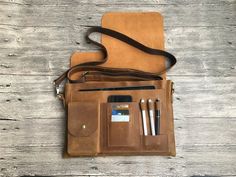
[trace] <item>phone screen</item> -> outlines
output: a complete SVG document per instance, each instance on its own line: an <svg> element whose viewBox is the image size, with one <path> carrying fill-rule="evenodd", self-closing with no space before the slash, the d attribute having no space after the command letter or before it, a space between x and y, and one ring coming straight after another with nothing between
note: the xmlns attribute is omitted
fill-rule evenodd
<svg viewBox="0 0 236 177"><path fill-rule="evenodd" d="M110 95L108 98L108 102L132 102L132 97L129 95Z"/></svg>

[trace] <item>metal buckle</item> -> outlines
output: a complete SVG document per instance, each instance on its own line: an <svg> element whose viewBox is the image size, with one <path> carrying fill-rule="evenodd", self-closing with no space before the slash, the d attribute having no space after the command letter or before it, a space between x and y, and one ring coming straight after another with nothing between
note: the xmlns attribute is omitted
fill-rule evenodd
<svg viewBox="0 0 236 177"><path fill-rule="evenodd" d="M56 94L57 95L61 94L60 93L60 89L59 86L55 86Z"/></svg>
<svg viewBox="0 0 236 177"><path fill-rule="evenodd" d="M88 73L89 75L89 71L86 71L82 73L81 78L86 76Z"/></svg>
<svg viewBox="0 0 236 177"><path fill-rule="evenodd" d="M56 85L56 84L57 83L53 82L55 89L56 96L57 96L61 94L60 91L60 85Z"/></svg>
<svg viewBox="0 0 236 177"><path fill-rule="evenodd" d="M85 82L86 80L86 75L89 74L89 71L84 71L86 72L83 72L79 80L81 81L79 82Z"/></svg>
<svg viewBox="0 0 236 177"><path fill-rule="evenodd" d="M171 84L171 91L173 95L175 92L174 83L173 81Z"/></svg>

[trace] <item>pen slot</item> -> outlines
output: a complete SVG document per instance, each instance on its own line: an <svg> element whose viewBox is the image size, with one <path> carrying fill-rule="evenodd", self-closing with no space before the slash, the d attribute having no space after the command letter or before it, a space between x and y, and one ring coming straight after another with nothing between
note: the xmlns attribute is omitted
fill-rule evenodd
<svg viewBox="0 0 236 177"><path fill-rule="evenodd" d="M156 116L157 115L157 111L155 111L155 123L156 133L160 133L155 135L158 135L167 134L168 132L167 118L166 105L166 100L164 95L163 94L165 93L158 95L158 99L160 103L159 102L160 106L159 109L159 113L158 113L160 117L159 116L159 121ZM157 126L159 129L159 131L157 131ZM156 125L159 123L159 126Z"/></svg>
<svg viewBox="0 0 236 177"><path fill-rule="evenodd" d="M143 135L145 135L145 134L144 127L146 125L147 133L146 135L151 135L154 136L162 134L166 134L167 129L166 124L166 112L162 110L164 110L165 103L165 99L163 99L163 92L156 93L155 97L154 98L152 94L150 97L143 99L144 98L140 99L140 113L139 113L141 117L142 122L140 126L142 136ZM157 107L157 99L159 104ZM146 123L144 126L144 124L145 121ZM142 100L144 101L142 102L141 102ZM151 103L150 101L151 99Z"/></svg>
<svg viewBox="0 0 236 177"><path fill-rule="evenodd" d="M166 150L168 146L168 136L166 135L161 135L153 136L149 135L147 136L143 136L144 148L146 150L164 151L166 151Z"/></svg>
<svg viewBox="0 0 236 177"><path fill-rule="evenodd" d="M138 103L134 102L121 102L119 103L108 103L106 104L107 110L106 123L107 121L107 146L109 150L128 150L137 148L140 144L139 130L139 126Z"/></svg>
<svg viewBox="0 0 236 177"><path fill-rule="evenodd" d="M154 107L152 110L153 115L154 119L153 119L154 124L155 134L152 134L151 126L151 122L149 106L147 106L148 117L147 120L148 126L149 132L148 130L149 135L153 135L156 136L164 134L167 134L168 130L167 125L167 119L166 104L165 93L161 92L154 97L150 97L149 99L151 99L153 101Z"/></svg>

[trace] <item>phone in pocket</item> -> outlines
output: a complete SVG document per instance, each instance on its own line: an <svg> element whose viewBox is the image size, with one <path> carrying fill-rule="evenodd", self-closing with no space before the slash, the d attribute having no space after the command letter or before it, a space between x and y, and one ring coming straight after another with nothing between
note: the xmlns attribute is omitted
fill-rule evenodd
<svg viewBox="0 0 236 177"><path fill-rule="evenodd" d="M110 103L115 102L132 102L132 96L128 95L111 95L109 96L107 101Z"/></svg>

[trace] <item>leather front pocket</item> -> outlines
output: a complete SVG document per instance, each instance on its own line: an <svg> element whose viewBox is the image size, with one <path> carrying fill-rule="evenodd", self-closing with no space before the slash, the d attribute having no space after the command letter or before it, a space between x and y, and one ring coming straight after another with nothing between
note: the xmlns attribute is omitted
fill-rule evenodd
<svg viewBox="0 0 236 177"><path fill-rule="evenodd" d="M99 125L98 118L99 120L98 114L99 116L99 106L98 102L72 102L68 104L68 146L67 150L70 155L93 155L97 153L99 145L98 129Z"/></svg>
<svg viewBox="0 0 236 177"><path fill-rule="evenodd" d="M107 125L107 147L111 150L118 150L133 149L137 147L140 143L139 128L138 103L123 102L121 103L107 103L107 115L106 119Z"/></svg>

